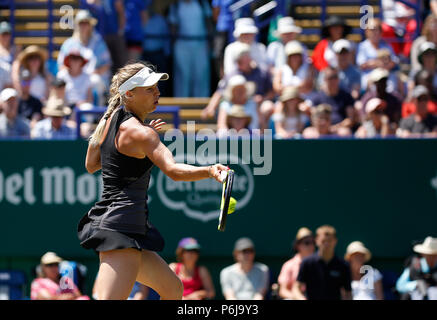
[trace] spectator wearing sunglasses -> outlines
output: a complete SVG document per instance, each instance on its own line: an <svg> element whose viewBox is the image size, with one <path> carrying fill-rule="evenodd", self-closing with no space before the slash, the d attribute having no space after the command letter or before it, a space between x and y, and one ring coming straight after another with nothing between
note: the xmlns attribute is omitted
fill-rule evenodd
<svg viewBox="0 0 437 320"><path fill-rule="evenodd" d="M261 263L255 262L255 247L251 239L245 237L237 240L235 244L233 253L236 263L223 269L220 274L220 280L223 294L226 300L263 300L267 291L269 283L269 270L267 266Z"/></svg>
<svg viewBox="0 0 437 320"><path fill-rule="evenodd" d="M89 297L81 294L71 278L62 277L59 271L59 264L63 260L53 252L48 252L42 256L38 270L38 276L31 284L31 300L89 300Z"/></svg>
<svg viewBox="0 0 437 320"><path fill-rule="evenodd" d="M428 111L428 103L430 99L428 89L424 86L420 85L415 87L412 94L413 100L412 102L415 104L415 112L406 118L403 118L400 123L400 127L397 132L397 135L401 137L437 137L437 117Z"/></svg>
<svg viewBox="0 0 437 320"><path fill-rule="evenodd" d="M43 107L41 101L32 95L30 91L30 87L32 79L30 72L26 68L21 72L20 87L21 96L19 100L19 114L26 118L30 121L30 128L32 129L36 123L38 121L42 119L42 115L41 111Z"/></svg>
<svg viewBox="0 0 437 320"><path fill-rule="evenodd" d="M207 268L203 266L198 266L197 263L199 258L200 248L201 248L197 240L191 237L187 237L180 240L180 241L176 250L176 263L171 263L169 266L181 280L184 286L183 295L183 300L196 300L213 299L215 295L215 289L209 272Z"/></svg>
<svg viewBox="0 0 437 320"><path fill-rule="evenodd" d="M297 278L300 266L303 259L313 254L315 250L315 244L313 234L308 228L304 227L298 230L293 246L293 250L294 250L296 254L282 266L281 271L278 278L279 288L279 296L283 299L294 299L293 290L292 292L293 285Z"/></svg>

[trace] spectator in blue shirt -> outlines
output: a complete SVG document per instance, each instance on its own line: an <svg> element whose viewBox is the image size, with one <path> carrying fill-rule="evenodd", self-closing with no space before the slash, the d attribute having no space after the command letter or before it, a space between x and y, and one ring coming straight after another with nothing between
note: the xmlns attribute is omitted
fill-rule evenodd
<svg viewBox="0 0 437 320"><path fill-rule="evenodd" d="M148 18L147 8L151 1L139 0L124 0L125 6L126 25L125 26L125 37L128 53L128 60L139 60L141 57L143 45L143 34L142 25L145 24Z"/></svg>
<svg viewBox="0 0 437 320"><path fill-rule="evenodd" d="M391 70L395 67L399 60L393 51L392 47L382 39L382 25L380 19L374 18L376 19L369 19L365 32L366 40L360 43L359 42L357 53L356 62L362 71L362 76L361 85L363 89L366 89L368 84L368 77L371 71L378 67L382 67L381 62L377 57L378 49L386 49L390 51L391 57L391 62L389 66L385 66L386 68Z"/></svg>
<svg viewBox="0 0 437 320"><path fill-rule="evenodd" d="M359 69L354 65L352 60L353 58L353 49L351 44L348 40L340 39L334 43L332 48L336 55L337 59L338 68L340 84L340 88L345 91L351 94L354 99L358 99L360 95L361 89L361 73ZM324 70L319 75L319 87L324 79Z"/></svg>
<svg viewBox="0 0 437 320"><path fill-rule="evenodd" d="M207 0L179 0L171 6L168 18L171 25L172 31L176 37L174 45L174 79L173 86L174 96L179 97L210 97L210 53L207 30L208 21L211 17L211 8Z"/></svg>
<svg viewBox="0 0 437 320"><path fill-rule="evenodd" d="M221 78L223 75L223 68L224 50L227 44L228 44L233 40L232 34L234 27L234 21L232 13L230 10L230 6L238 0L212 0L212 11L213 19L216 24L216 33L214 39L214 46L213 51L214 59L215 63L216 73Z"/></svg>
<svg viewBox="0 0 437 320"><path fill-rule="evenodd" d="M11 88L5 88L0 94L0 110L4 111L0 113L0 138L28 138L30 134L30 128L27 119L18 115L18 93L15 89Z"/></svg>
<svg viewBox="0 0 437 320"><path fill-rule="evenodd" d="M437 238L427 237L422 244L415 245L413 249L419 255L412 258L407 267L403 272L396 284L396 288L402 295L402 299L423 300L421 299L437 300Z"/></svg>
<svg viewBox="0 0 437 320"><path fill-rule="evenodd" d="M143 42L143 52L142 59L149 62L157 67L157 69L164 73L170 73L169 67L170 63L169 59L171 51L170 29L166 20L162 13L160 12L152 6L148 9L149 17L147 21L143 26L144 39ZM170 96L169 87L169 81L165 81L159 84L159 89L163 97L164 96Z"/></svg>
<svg viewBox="0 0 437 320"><path fill-rule="evenodd" d="M127 60L127 55L126 46L124 38L125 20L125 13L123 0L81 0L84 7L87 8L98 21L95 29L102 35L110 52L113 64L112 65L112 73L113 73L125 64Z"/></svg>
<svg viewBox="0 0 437 320"><path fill-rule="evenodd" d="M75 139L75 132L72 128L67 126L64 119L67 115L68 117L71 113L71 109L65 105L63 101L59 99L49 99L46 107L42 109L42 113L47 117L37 123L32 131L32 139Z"/></svg>

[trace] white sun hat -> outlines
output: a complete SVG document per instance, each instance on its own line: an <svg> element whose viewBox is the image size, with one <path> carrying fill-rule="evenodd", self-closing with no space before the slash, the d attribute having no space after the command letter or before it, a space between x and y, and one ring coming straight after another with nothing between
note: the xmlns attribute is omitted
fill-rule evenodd
<svg viewBox="0 0 437 320"><path fill-rule="evenodd" d="M295 25L294 20L293 18L289 17L283 17L278 20L277 27L277 34L280 35L285 33L289 33L293 32L296 33L300 33L302 32L302 28L298 26Z"/></svg>
<svg viewBox="0 0 437 320"><path fill-rule="evenodd" d="M437 255L437 238L429 237L427 237L422 244L415 245L413 249L416 252L421 254L436 255Z"/></svg>
<svg viewBox="0 0 437 320"><path fill-rule="evenodd" d="M251 18L240 18L235 21L235 29L233 33L233 37L237 38L242 34L254 34L258 33L258 29L255 24L254 20Z"/></svg>
<svg viewBox="0 0 437 320"><path fill-rule="evenodd" d="M118 90L121 95L124 95L128 91L133 89L136 87L147 87L152 86L161 80L168 80L170 76L166 73L157 73L147 67L146 66L126 81L120 86Z"/></svg>

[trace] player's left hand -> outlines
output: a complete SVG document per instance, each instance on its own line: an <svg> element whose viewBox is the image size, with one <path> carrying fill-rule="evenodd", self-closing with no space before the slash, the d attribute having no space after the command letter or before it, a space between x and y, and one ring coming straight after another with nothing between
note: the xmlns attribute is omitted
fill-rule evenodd
<svg viewBox="0 0 437 320"><path fill-rule="evenodd" d="M149 122L149 126L150 126L156 130L157 131L159 131L164 124L166 124L166 122L165 122L160 119L153 119L155 120L151 120L150 124Z"/></svg>

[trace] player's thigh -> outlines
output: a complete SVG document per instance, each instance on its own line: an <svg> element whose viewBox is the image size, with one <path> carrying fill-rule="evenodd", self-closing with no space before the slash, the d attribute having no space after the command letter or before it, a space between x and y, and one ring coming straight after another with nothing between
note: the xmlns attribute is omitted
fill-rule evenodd
<svg viewBox="0 0 437 320"><path fill-rule="evenodd" d="M97 283L97 297L101 300L118 300L127 299L135 282L141 262L141 251L131 248L124 249L120 249L107 251L99 253L100 261Z"/></svg>
<svg viewBox="0 0 437 320"><path fill-rule="evenodd" d="M142 250L141 255L141 263L137 277L137 281L155 290L160 295L161 299L177 300L182 298L183 288L183 284L173 271L170 268L166 262L155 252L146 250Z"/></svg>

